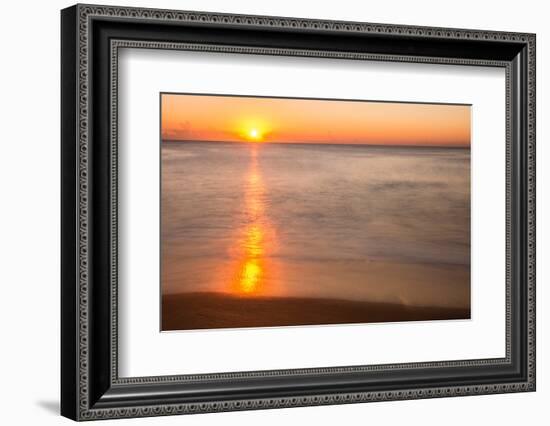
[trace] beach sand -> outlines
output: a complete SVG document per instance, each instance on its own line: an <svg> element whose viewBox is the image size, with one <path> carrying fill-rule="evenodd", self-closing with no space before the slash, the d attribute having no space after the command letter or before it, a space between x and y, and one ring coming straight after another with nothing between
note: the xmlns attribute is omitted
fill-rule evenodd
<svg viewBox="0 0 550 426"><path fill-rule="evenodd" d="M383 303L314 298L288 297L237 296L224 293L202 292L164 295L162 307L162 331L201 329L282 326L336 324L434 320L470 319L470 308L422 307Z"/></svg>

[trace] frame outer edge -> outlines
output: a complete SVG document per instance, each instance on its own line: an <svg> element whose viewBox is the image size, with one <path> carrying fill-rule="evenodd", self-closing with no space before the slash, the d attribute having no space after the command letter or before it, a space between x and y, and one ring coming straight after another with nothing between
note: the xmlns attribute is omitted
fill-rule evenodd
<svg viewBox="0 0 550 426"><path fill-rule="evenodd" d="M528 136L527 145L528 157L527 161L528 165L528 186L527 203L528 223L527 221L528 259L527 284L528 288L528 336L529 340L528 344L530 349L528 352L528 378L532 391L536 391L536 34L529 34L527 44L528 76L528 104L526 110L528 125Z"/></svg>
<svg viewBox="0 0 550 426"><path fill-rule="evenodd" d="M91 195L90 182L88 169L89 161L89 113L90 107L88 103L90 86L89 73L90 60L89 49L91 41L89 34L87 9L84 5L76 4L77 14L75 25L77 33L77 100L78 116L76 142L78 149L77 169L78 189L77 209L78 223L77 231L78 241L78 273L77 308L78 330L78 353L79 361L77 365L78 382L76 390L78 403L77 408L77 421L83 420L90 417L91 410L89 403L89 370L90 366L88 345L90 341L89 318L88 314L89 306L88 290L89 286L89 212L89 202Z"/></svg>
<svg viewBox="0 0 550 426"><path fill-rule="evenodd" d="M235 410L364 402L369 401L409 399L524 391L534 390L535 382L534 290L535 282L535 252L534 241L535 197L534 190L535 126L535 38L534 34L392 25L256 16L117 7L78 4L75 8L77 45L76 58L76 94L78 109L76 134L78 143L77 162L77 223L78 289L74 290L77 296L77 311L76 315L77 331L75 347L78 357L75 364L77 379L74 387L77 395L76 420L82 420L121 417L134 417L199 412L211 412ZM167 404L134 408L95 409L89 407L88 371L89 367L88 348L89 339L88 314L88 235L89 231L88 204L89 187L88 162L88 116L89 52L88 21L91 16L134 19L202 23L218 23L264 27L313 29L334 32L346 31L364 33L381 33L388 35L395 33L417 37L517 42L528 45L528 104L526 111L528 115L528 172L529 178L527 199L529 224L528 257L528 278L527 289L529 313L527 381L467 387L453 386L445 389L439 388L417 389L371 393L351 394L336 394L315 396L216 402L195 406L191 404Z"/></svg>
<svg viewBox="0 0 550 426"><path fill-rule="evenodd" d="M77 119L76 107L77 96L76 91L77 67L77 6L72 6L61 11L61 115L61 182L61 335L61 401L60 408L61 414L74 420L78 418L78 399L77 395L79 383L77 372L79 359L77 349L78 336L77 295L78 290L77 269L77 246L76 237L78 221L76 215L77 177L76 169L77 161L76 139Z"/></svg>

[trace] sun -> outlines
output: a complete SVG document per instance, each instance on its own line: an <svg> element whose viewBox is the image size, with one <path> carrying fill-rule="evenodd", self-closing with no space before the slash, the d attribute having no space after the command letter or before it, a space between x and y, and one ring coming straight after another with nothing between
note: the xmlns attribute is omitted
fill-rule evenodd
<svg viewBox="0 0 550 426"><path fill-rule="evenodd" d="M255 119L248 118L250 119L245 119L241 122L235 127L235 135L240 141L252 143L260 143L265 141L268 136L270 132L269 126L265 122L265 120Z"/></svg>
<svg viewBox="0 0 550 426"><path fill-rule="evenodd" d="M254 142L261 142L262 138L262 134L258 128L254 127L251 128L246 131L246 136L249 141Z"/></svg>

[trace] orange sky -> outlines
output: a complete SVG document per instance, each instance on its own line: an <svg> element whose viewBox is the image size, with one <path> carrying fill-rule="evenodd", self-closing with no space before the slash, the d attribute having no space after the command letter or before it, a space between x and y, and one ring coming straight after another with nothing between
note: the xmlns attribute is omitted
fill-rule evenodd
<svg viewBox="0 0 550 426"><path fill-rule="evenodd" d="M462 105L423 104L319 100L197 95L162 94L161 132L163 140L259 142L399 145L470 146L470 106Z"/></svg>

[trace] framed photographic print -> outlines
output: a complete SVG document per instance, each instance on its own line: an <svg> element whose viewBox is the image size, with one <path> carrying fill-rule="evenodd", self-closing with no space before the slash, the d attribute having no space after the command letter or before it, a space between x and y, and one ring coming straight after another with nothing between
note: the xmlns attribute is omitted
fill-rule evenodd
<svg viewBox="0 0 550 426"><path fill-rule="evenodd" d="M62 40L62 415L75 420L133 417L527 391L535 391L535 39L533 34L84 5L76 5L61 12Z"/></svg>

